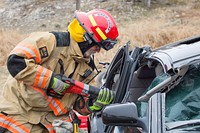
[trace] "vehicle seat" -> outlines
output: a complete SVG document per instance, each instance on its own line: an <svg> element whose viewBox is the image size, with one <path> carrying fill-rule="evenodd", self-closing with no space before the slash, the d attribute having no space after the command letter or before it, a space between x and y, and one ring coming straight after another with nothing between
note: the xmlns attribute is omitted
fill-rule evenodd
<svg viewBox="0 0 200 133"><path fill-rule="evenodd" d="M138 98L142 95L149 86L153 80L156 76L155 72L155 68L150 68L146 65L145 65L141 67L136 71L135 71L131 79L130 88L129 86L130 95L128 99L128 101L132 102L136 102Z"/></svg>

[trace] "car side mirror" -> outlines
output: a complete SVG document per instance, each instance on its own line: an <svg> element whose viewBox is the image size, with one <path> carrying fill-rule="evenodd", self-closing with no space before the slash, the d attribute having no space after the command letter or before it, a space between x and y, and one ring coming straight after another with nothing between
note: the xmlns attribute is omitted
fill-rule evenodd
<svg viewBox="0 0 200 133"><path fill-rule="evenodd" d="M102 119L104 124L112 126L138 126L138 122L141 121L138 119L137 106L134 104L136 103L127 103L123 104L112 104L108 106L106 106L104 110L102 112Z"/></svg>

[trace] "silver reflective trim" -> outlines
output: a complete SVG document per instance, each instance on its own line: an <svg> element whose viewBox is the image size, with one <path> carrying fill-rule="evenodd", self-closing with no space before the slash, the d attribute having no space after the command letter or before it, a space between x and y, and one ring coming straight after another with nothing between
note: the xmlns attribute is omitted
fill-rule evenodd
<svg viewBox="0 0 200 133"><path fill-rule="evenodd" d="M26 47L22 46L18 46L20 45L16 46L16 48L19 48L26 51L32 55L32 57L35 57L36 59L36 56L34 52L30 49Z"/></svg>
<svg viewBox="0 0 200 133"><path fill-rule="evenodd" d="M55 102L51 96L48 96L49 100L50 99L53 106L55 107L59 114L64 114L60 112L62 112L60 108ZM53 100L51 100L51 99L52 99ZM47 99L47 101L48 101L48 100Z"/></svg>
<svg viewBox="0 0 200 133"><path fill-rule="evenodd" d="M12 123L11 123L8 121L1 118L0 117L0 122L5 123L3 124L8 125L14 129L21 133L27 133L25 131L16 125Z"/></svg>
<svg viewBox="0 0 200 133"><path fill-rule="evenodd" d="M46 70L48 69L44 68L40 76L39 83L38 82L38 87L42 87L42 83L44 79L45 73L48 71Z"/></svg>
<svg viewBox="0 0 200 133"><path fill-rule="evenodd" d="M53 99L51 102L54 107L55 107L59 114L64 114L60 112L62 112L60 108L55 102Z"/></svg>

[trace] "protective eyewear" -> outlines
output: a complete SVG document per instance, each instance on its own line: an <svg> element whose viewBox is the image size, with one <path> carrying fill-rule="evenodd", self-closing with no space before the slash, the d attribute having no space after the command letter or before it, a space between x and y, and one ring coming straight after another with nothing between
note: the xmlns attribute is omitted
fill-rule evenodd
<svg viewBox="0 0 200 133"><path fill-rule="evenodd" d="M117 42L117 40L113 40L115 41L108 39L101 41L101 44L100 44L103 49L108 50L112 49Z"/></svg>
<svg viewBox="0 0 200 133"><path fill-rule="evenodd" d="M99 43L97 43L86 31L84 35L83 34L84 40L89 42L89 44L93 44L91 43L97 44L101 47L106 50L108 50L112 49L117 42L117 40L113 40L109 39L103 40Z"/></svg>

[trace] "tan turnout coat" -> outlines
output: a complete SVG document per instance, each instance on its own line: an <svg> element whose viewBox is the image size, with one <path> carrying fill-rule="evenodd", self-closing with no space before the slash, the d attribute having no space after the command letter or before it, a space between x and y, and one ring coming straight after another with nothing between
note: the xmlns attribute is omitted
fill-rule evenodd
<svg viewBox="0 0 200 133"><path fill-rule="evenodd" d="M3 89L3 96L0 101L0 111L4 112L13 119L17 121L22 124L32 132L34 132L33 126L42 123L50 131L48 132L53 132L51 128L47 127L52 124L50 123L55 119L66 119L68 115L68 111L71 110L77 98L77 95L69 93L65 95L62 99L57 99L46 95L46 91L49 84L52 73L59 74L61 68L58 62L59 58L63 61L64 67L64 75L67 76L74 72L73 77L71 77L75 80L86 82L94 76L94 72L85 79L83 79L83 75L85 71L89 69L89 70L93 71L90 66L88 66L89 59L84 58L79 47L77 43L70 39L70 46L58 47L56 45L56 38L54 34L46 32L35 32L28 37L22 41L15 47L11 53L25 58L26 67L21 71L15 77L9 76L7 80ZM75 65L75 61L79 64L74 71ZM43 53L41 52L43 48ZM40 58L43 56L45 58Z"/></svg>

